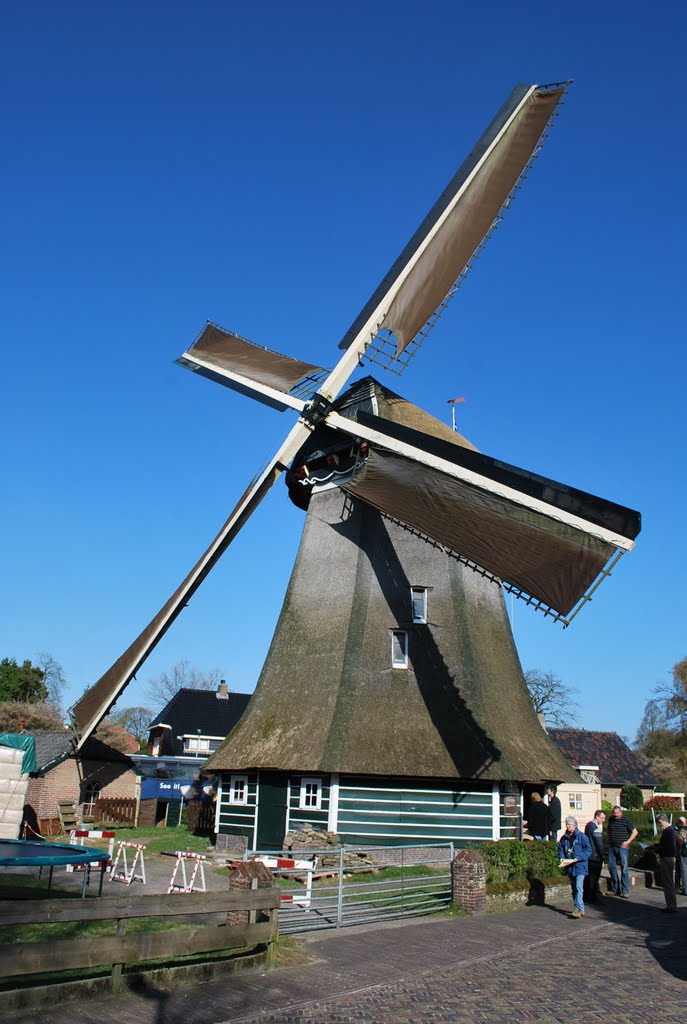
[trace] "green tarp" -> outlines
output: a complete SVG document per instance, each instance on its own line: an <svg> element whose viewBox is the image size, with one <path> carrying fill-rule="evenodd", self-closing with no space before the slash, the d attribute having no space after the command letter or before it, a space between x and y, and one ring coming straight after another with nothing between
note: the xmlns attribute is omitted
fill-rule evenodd
<svg viewBox="0 0 687 1024"><path fill-rule="evenodd" d="M30 735L20 734L0 733L0 746L6 746L23 750L24 752L22 763L22 774L27 774L36 770L35 738Z"/></svg>

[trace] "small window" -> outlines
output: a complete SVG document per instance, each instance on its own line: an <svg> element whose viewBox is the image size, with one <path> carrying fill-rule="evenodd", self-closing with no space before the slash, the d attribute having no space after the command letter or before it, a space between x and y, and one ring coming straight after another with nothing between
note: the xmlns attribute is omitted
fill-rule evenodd
<svg viewBox="0 0 687 1024"><path fill-rule="evenodd" d="M404 630L392 630L392 666L396 668L408 668L408 633Z"/></svg>
<svg viewBox="0 0 687 1024"><path fill-rule="evenodd" d="M245 775L231 775L230 781L229 804L237 804L246 805L248 802L248 777Z"/></svg>
<svg viewBox="0 0 687 1024"><path fill-rule="evenodd" d="M208 738L194 737L188 737L184 737L184 754L188 754L192 756L200 756L209 753L210 749L210 742Z"/></svg>
<svg viewBox="0 0 687 1024"><path fill-rule="evenodd" d="M93 816L95 811L95 804L101 792L101 787L99 783L96 782L92 783L88 783L85 789L85 794L82 811L82 816Z"/></svg>
<svg viewBox="0 0 687 1024"><path fill-rule="evenodd" d="M569 802L570 810L582 811L583 807L583 798L581 793L570 793L569 798Z"/></svg>
<svg viewBox="0 0 687 1024"><path fill-rule="evenodd" d="M411 594L412 620L415 623L427 623L427 588L417 587L411 587Z"/></svg>
<svg viewBox="0 0 687 1024"><path fill-rule="evenodd" d="M301 779L299 808L304 809L321 809L322 787L322 782L321 778L304 778Z"/></svg>

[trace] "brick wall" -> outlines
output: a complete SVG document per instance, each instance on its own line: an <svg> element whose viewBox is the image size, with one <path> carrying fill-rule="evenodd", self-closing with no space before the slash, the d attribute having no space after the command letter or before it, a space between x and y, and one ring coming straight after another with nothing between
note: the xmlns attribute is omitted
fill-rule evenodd
<svg viewBox="0 0 687 1024"><path fill-rule="evenodd" d="M101 787L101 796L106 797L137 797L137 776L126 764L88 761L80 764L72 757L50 769L43 778L33 778L29 780L26 798L26 804L32 808L38 820L52 818L57 814L57 802L62 801L69 801L81 804L84 798L86 785L90 782L98 782Z"/></svg>
<svg viewBox="0 0 687 1024"><path fill-rule="evenodd" d="M456 906L474 913L484 912L486 908L486 865L479 853L475 850L463 849L457 853L451 864L452 886L452 902Z"/></svg>

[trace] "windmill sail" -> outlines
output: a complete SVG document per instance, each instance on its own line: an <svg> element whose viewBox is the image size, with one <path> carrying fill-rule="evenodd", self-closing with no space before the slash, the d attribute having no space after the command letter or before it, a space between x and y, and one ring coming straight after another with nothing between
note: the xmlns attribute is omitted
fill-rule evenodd
<svg viewBox="0 0 687 1024"><path fill-rule="evenodd" d="M374 332L380 328L392 331L396 339L396 353L400 356L444 300L497 218L538 146L548 124L566 90L565 86L550 89L521 85L516 87L452 179L340 344L340 348L347 348L372 315Z"/></svg>
<svg viewBox="0 0 687 1024"><path fill-rule="evenodd" d="M326 376L326 370L319 366L295 359L259 345L235 333L208 322L192 345L176 362L182 366L281 411L290 408L302 409L303 401L315 392L318 382Z"/></svg>

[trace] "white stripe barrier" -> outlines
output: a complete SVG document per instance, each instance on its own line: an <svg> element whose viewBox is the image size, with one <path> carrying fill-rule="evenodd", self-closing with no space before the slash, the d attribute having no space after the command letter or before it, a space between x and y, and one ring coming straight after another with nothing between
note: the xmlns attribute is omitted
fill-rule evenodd
<svg viewBox="0 0 687 1024"><path fill-rule="evenodd" d="M114 831L80 830L70 830L70 837L69 841L70 845L77 845L84 847L87 840L98 840L109 839L108 852L108 866L111 865L116 833ZM73 872L79 870L83 870L84 865L66 865L66 872Z"/></svg>
<svg viewBox="0 0 687 1024"><path fill-rule="evenodd" d="M259 855L251 858L264 864L276 873L287 875L305 871L307 876L306 883L306 891L304 897L298 897L291 894L281 894L281 901L287 902L307 908L311 906L313 876L315 857L309 859L299 860L287 858L272 857L267 855Z"/></svg>
<svg viewBox="0 0 687 1024"><path fill-rule="evenodd" d="M119 841L116 857L110 869L109 880L122 882L128 886L136 879L146 884L145 868L143 853L147 846L138 844L123 841ZM127 848L136 851L130 867L128 863Z"/></svg>
<svg viewBox="0 0 687 1024"><path fill-rule="evenodd" d="M204 871L204 864L207 860L206 856L199 854L182 851L174 851L176 859L167 893L174 891L188 893L195 892L206 892L206 883ZM189 861L194 862L193 870L189 882L186 872L186 865ZM181 867L182 883L177 882L177 874ZM196 886L196 877L200 873L200 881Z"/></svg>

